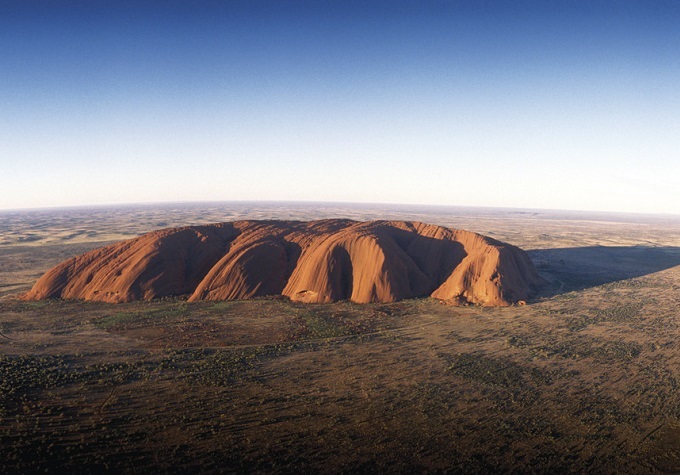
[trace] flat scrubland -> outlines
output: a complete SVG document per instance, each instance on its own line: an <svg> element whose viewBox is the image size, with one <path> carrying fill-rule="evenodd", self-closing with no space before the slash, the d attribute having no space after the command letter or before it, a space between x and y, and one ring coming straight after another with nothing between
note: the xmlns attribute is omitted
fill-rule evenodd
<svg viewBox="0 0 680 475"><path fill-rule="evenodd" d="M671 473L680 471L680 222L672 218L505 210L238 203L6 213L0 215L0 460L6 473L65 472L236 472L345 471L491 473L506 472ZM59 301L22 302L16 299L45 270L64 259L109 242L164 227L248 218L314 219L333 216L360 219L412 219L480 232L525 248L550 284L529 305L501 308L449 307L427 298L387 304L299 304L278 297L248 301L188 303L182 298L123 304Z"/></svg>

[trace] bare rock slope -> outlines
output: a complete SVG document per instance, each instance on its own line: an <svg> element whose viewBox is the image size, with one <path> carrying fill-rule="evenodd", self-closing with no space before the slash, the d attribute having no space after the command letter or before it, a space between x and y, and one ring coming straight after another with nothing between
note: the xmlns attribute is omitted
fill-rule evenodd
<svg viewBox="0 0 680 475"><path fill-rule="evenodd" d="M358 222L350 220L322 220L309 222L287 221L243 221L161 230L91 251L63 262L46 273L23 298L30 300L57 298L120 302L190 294L189 301L245 299L257 296L282 294L293 300L307 302L328 302L347 299L360 303L387 302L428 295L454 304L468 303L486 306L503 306L527 299L542 280L525 252L518 248L471 232L415 222L387 221Z"/></svg>

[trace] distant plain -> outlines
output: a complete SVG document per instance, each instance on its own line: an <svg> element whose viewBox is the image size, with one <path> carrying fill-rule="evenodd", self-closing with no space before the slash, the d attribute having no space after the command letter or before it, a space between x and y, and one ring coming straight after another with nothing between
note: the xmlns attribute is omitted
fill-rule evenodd
<svg viewBox="0 0 680 475"><path fill-rule="evenodd" d="M288 472L294 468L315 471L444 471L477 473L498 471L672 473L680 469L680 217L505 209L312 203L198 203L0 212L0 458L9 472L64 471L180 472L201 467L211 472L249 470ZM529 305L503 308L447 307L429 298L386 304L299 304L275 297L249 301L188 303L181 298L120 304L57 301L21 302L15 298L52 266L84 251L160 228L244 219L314 219L331 218L415 220L478 232L526 249L549 284Z"/></svg>

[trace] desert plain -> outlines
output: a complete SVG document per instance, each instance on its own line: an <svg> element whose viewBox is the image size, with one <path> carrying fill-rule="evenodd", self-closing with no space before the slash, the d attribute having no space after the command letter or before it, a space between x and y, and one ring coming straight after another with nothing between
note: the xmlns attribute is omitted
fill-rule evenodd
<svg viewBox="0 0 680 475"><path fill-rule="evenodd" d="M293 472L398 472L501 473L505 472L678 473L680 468L680 217L480 208L310 203L198 203L0 212L0 460L6 473L66 472L79 473ZM548 284L527 305L496 308L471 306L451 307L427 297L380 304L308 304L277 297L225 302L187 302L186 296L120 304L56 300L29 302L18 300L46 270L66 259L97 247L162 228L246 219L320 219L324 218L413 220L477 232L525 249Z"/></svg>

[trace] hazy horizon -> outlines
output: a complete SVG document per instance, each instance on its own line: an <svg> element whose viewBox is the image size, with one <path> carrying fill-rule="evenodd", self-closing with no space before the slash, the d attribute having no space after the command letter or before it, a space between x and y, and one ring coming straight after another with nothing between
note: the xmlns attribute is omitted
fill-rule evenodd
<svg viewBox="0 0 680 475"><path fill-rule="evenodd" d="M2 210L176 202L281 201L478 207L680 215L680 61L680 3L663 1L537 2L346 2L202 1L186 4L179 2L67 2L9 1L0 6L0 110L0 206Z"/></svg>
<svg viewBox="0 0 680 475"><path fill-rule="evenodd" d="M0 209L0 214L68 212L90 211L97 212L117 212L129 209L137 209L160 210L168 208L200 208L205 212L214 212L216 208L233 208L252 207L258 210L264 209L273 214L277 208L285 212L292 208L304 209L321 206L326 208L327 213L336 208L339 212L328 217L342 217L347 210L371 210L377 213L381 210L389 215L383 218L376 216L369 219L403 219L397 214L402 213L406 218L413 213L434 214L441 213L455 215L486 216L502 216L525 215L542 219L565 219L605 221L626 221L637 222L639 219L680 221L680 214L566 209L508 207L496 206L476 206L450 205L419 203L388 203L342 202L302 200L295 201L273 200L211 200L207 201L180 201L113 203L34 207ZM279 219L274 213L269 219ZM241 219L250 219L246 214Z"/></svg>

